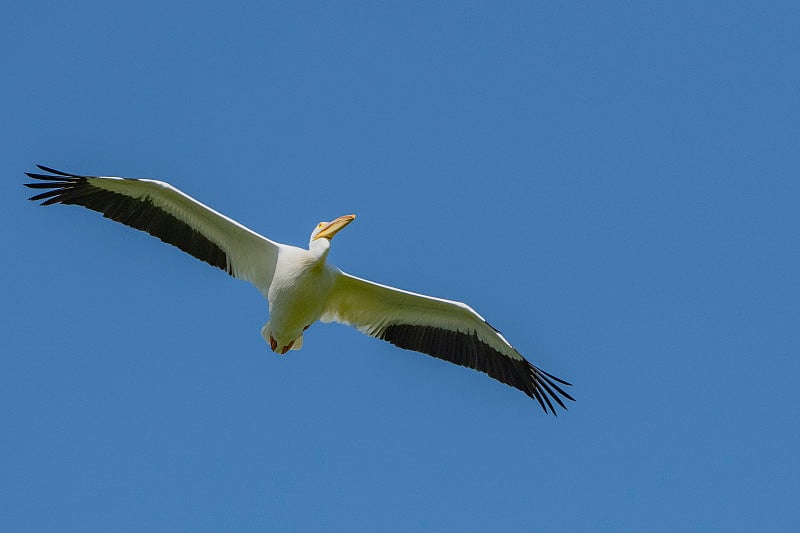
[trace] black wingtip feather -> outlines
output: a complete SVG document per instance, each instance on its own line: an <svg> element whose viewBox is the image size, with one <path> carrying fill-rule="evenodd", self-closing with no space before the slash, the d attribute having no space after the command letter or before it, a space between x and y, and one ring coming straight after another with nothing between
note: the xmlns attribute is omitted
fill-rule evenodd
<svg viewBox="0 0 800 533"><path fill-rule="evenodd" d="M536 388L533 388L531 392L532 392L532 396L536 399L542 408L545 413L547 413L548 412L546 407L539 392ZM529 396L531 395L529 392Z"/></svg>
<svg viewBox="0 0 800 533"><path fill-rule="evenodd" d="M52 197L61 195L63 193L59 188L55 190L50 190L36 195L29 198L29 200L33 201L37 201Z"/></svg>
<svg viewBox="0 0 800 533"><path fill-rule="evenodd" d="M23 185L30 188L37 189L52 188L60 186L55 184L51 182L52 183L24 183Z"/></svg>
<svg viewBox="0 0 800 533"><path fill-rule="evenodd" d="M547 372L537 368L538 371L549 378L567 386L572 386L572 384Z"/></svg>
<svg viewBox="0 0 800 533"><path fill-rule="evenodd" d="M58 176L47 175L32 173L28 173L24 173L29 177L33 179L46 181L51 182L67 182L74 181L75 178L70 178Z"/></svg>
<svg viewBox="0 0 800 533"><path fill-rule="evenodd" d="M61 171L42 165L37 164L36 166L43 171L62 176L69 177L79 177L79 176Z"/></svg>
<svg viewBox="0 0 800 533"><path fill-rule="evenodd" d="M542 396L546 402L549 408L551 413L557 416L557 413L554 408L549 396L543 392ZM543 386L543 389L546 391L551 395L552 395L552 391L547 388L547 386ZM556 398L559 404L563 406L563 404ZM541 382L540 385L544 385Z"/></svg>

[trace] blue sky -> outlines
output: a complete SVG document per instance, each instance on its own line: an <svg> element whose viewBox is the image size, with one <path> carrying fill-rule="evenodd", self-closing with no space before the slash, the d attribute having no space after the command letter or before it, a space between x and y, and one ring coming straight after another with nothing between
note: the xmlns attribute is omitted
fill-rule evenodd
<svg viewBox="0 0 800 533"><path fill-rule="evenodd" d="M308 3L76 3L9 2L0 21L2 220L4 300L0 313L1 530L452 531L784 531L798 526L800 424L798 338L800 77L797 3L666 3L633 5ZM266 304L254 289L152 238L75 207L36 208L20 184L36 162L80 173L163 179L276 241L304 245L316 222L354 211L359 219L336 238L329 260L348 272L394 286L469 302L535 364L574 383L575 404L558 418L544 415L534 401L486 376L388 345L341 326L313 326L302 350L279 358L258 334L267 317Z"/></svg>

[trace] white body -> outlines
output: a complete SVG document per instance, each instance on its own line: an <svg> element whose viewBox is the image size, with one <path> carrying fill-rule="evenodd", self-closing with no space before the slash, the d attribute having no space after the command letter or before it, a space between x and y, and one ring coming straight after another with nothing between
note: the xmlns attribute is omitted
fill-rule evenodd
<svg viewBox="0 0 800 533"><path fill-rule="evenodd" d="M268 343L272 337L276 343L278 353L285 353L290 349L300 349L302 345L302 332L321 317L338 272L325 261L330 248L330 241L326 239L311 240L309 251L290 246L282 246L279 252L274 277L267 293L269 304L270 321L262 328L262 335Z"/></svg>

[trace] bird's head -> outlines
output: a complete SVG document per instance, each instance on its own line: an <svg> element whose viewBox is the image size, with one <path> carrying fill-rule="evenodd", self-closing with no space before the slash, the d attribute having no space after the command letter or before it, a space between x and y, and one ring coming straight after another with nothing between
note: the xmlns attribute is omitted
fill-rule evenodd
<svg viewBox="0 0 800 533"><path fill-rule="evenodd" d="M311 235L310 241L313 243L315 241L322 238L330 240L337 233L356 218L356 214L351 214L339 217L332 221L328 222L321 222L316 226Z"/></svg>

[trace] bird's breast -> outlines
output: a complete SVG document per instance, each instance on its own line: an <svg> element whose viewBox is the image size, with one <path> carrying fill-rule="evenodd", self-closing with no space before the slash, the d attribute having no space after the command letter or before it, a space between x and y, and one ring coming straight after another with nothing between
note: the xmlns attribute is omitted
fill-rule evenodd
<svg viewBox="0 0 800 533"><path fill-rule="evenodd" d="M305 263L298 261L293 261L283 268L276 268L275 275L268 294L270 313L270 324L273 331L278 335L295 338L301 334L304 328L316 321L321 314L331 289L333 282L332 274L325 264Z"/></svg>

